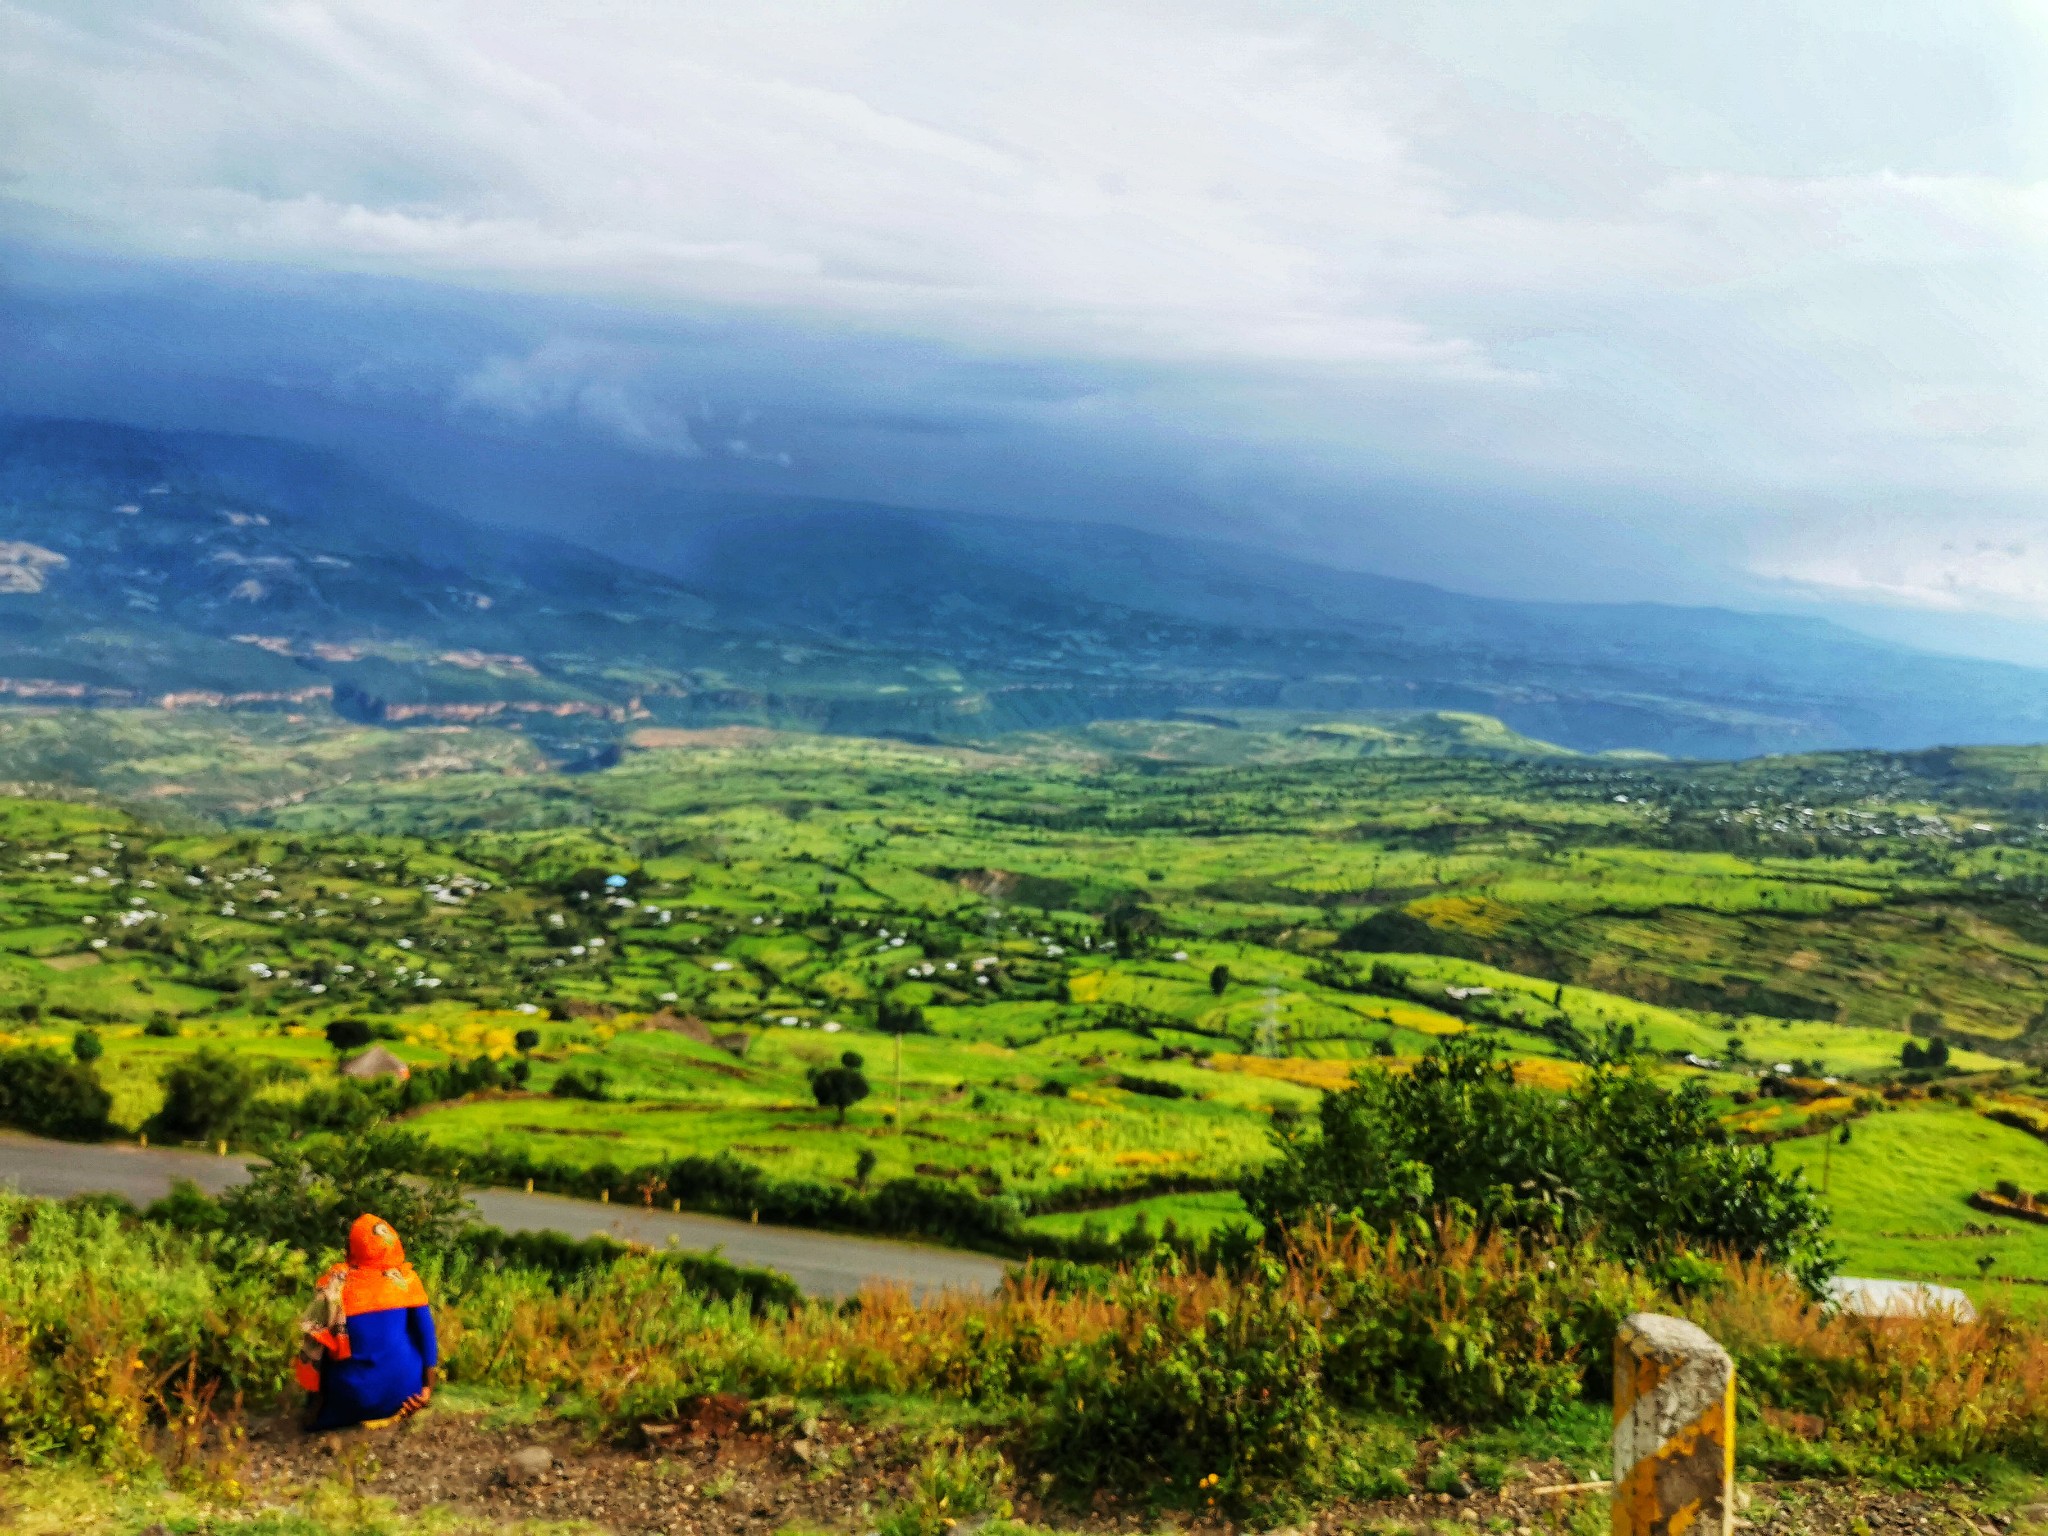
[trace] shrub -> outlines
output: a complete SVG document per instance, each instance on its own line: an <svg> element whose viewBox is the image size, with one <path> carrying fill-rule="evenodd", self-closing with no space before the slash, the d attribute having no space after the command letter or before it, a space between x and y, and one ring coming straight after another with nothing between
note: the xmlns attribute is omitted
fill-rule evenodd
<svg viewBox="0 0 2048 1536"><path fill-rule="evenodd" d="M145 1024L143 1030L145 1036L155 1038L175 1038L180 1034L180 1028L176 1021L165 1015L154 1015Z"/></svg>
<svg viewBox="0 0 2048 1536"><path fill-rule="evenodd" d="M883 1513L877 1523L878 1536L944 1536L961 1520L980 1516L1007 1521L1013 1507L1002 1491L1011 1482L1011 1469L999 1451L987 1446L967 1447L949 1439L928 1452L912 1476L905 1498Z"/></svg>
<svg viewBox="0 0 2048 1536"><path fill-rule="evenodd" d="M878 1031L892 1035L919 1034L930 1034L934 1032L920 1007L885 997L877 1005L875 1026Z"/></svg>
<svg viewBox="0 0 2048 1536"><path fill-rule="evenodd" d="M1267 1260L1254 1283L1235 1287L1177 1285L1177 1274L1148 1261L1126 1276L1113 1295L1119 1315L1103 1338L1070 1352L1060 1379L1051 1389L1037 1449L1069 1490L1080 1495L1101 1487L1172 1492L1185 1500L1210 1498L1234 1510L1253 1510L1321 1492L1342 1481L1333 1416L1322 1386L1323 1341L1310 1313L1279 1281L1278 1266Z"/></svg>
<svg viewBox="0 0 2048 1536"><path fill-rule="evenodd" d="M472 1211L452 1176L417 1172L430 1165L421 1136L382 1125L357 1135L318 1138L271 1147L246 1181L229 1189L218 1201L221 1229L238 1236L285 1244L318 1258L343 1250L349 1223L370 1211L394 1226L412 1257L450 1251Z"/></svg>
<svg viewBox="0 0 2048 1536"><path fill-rule="evenodd" d="M610 1099L609 1075L600 1068L591 1068L586 1072L575 1069L565 1069L557 1076L549 1091L552 1096L601 1102Z"/></svg>
<svg viewBox="0 0 2048 1536"><path fill-rule="evenodd" d="M1595 1233L1611 1251L1644 1256L1680 1243L1723 1247L1790 1266L1816 1290L1838 1262L1825 1239L1826 1211L1801 1175L1776 1172L1765 1148L1735 1145L1713 1114L1704 1089L1694 1082L1672 1090L1627 1067L1603 1066L1567 1095L1519 1085L1493 1041L1474 1035L1439 1041L1409 1074L1362 1073L1352 1087L1322 1099L1316 1136L1275 1126L1276 1159L1246 1183L1245 1203L1268 1228L1290 1226L1319 1213L1351 1214L1381 1231L1412 1221L1431 1206L1470 1213L1482 1228L1557 1234L1573 1239Z"/></svg>
<svg viewBox="0 0 2048 1536"><path fill-rule="evenodd" d="M1186 1091L1179 1083L1129 1074L1120 1074L1116 1080L1116 1086L1125 1092L1168 1099L1178 1099L1185 1096Z"/></svg>
<svg viewBox="0 0 2048 1536"><path fill-rule="evenodd" d="M270 1401L279 1379L277 1341L290 1336L290 1319L299 1304L280 1294L280 1276L270 1256L251 1252L209 1263L194 1240L161 1227L139 1225L108 1202L34 1202L0 1190L0 1440L14 1460L34 1463L74 1457L122 1470L144 1470L152 1462L151 1427L169 1416L171 1378L194 1379L221 1404L242 1398L254 1407ZM287 1269L283 1281L295 1289L304 1274Z"/></svg>
<svg viewBox="0 0 2048 1536"><path fill-rule="evenodd" d="M1425 1235L1380 1235L1361 1227L1304 1229L1290 1238L1292 1266L1325 1307L1326 1376L1331 1397L1346 1407L1433 1416L1439 1422L1506 1423L1556 1415L1580 1398L1588 1382L1604 1383L1616 1327L1628 1312L1656 1304L1656 1291L1647 1279L1583 1242L1566 1248L1524 1247L1495 1232L1482 1236L1468 1228L1440 1225Z"/></svg>
<svg viewBox="0 0 2048 1536"><path fill-rule="evenodd" d="M90 1066L43 1047L27 1047L0 1052L0 1122L35 1134L73 1140L96 1140L108 1135L111 1098Z"/></svg>
<svg viewBox="0 0 2048 1536"><path fill-rule="evenodd" d="M148 1126L164 1140L209 1141L229 1138L245 1123L257 1085L255 1074L239 1060L208 1046L167 1065L158 1078L164 1093L163 1104Z"/></svg>
<svg viewBox="0 0 2048 1536"><path fill-rule="evenodd" d="M74 1034L72 1041L72 1054L77 1063L89 1067L104 1055L104 1044L98 1032L92 1029L81 1029Z"/></svg>

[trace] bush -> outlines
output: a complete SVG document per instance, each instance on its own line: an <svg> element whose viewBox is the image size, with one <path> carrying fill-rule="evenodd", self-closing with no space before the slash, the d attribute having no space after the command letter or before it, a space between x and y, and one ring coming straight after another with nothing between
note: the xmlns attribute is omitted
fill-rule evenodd
<svg viewBox="0 0 2048 1536"><path fill-rule="evenodd" d="M991 1447L965 1447L950 1441L930 1450L912 1476L905 1498L883 1513L877 1523L878 1536L945 1536L960 1520L980 1516L1007 1521L1013 1507L1002 1491L1011 1482L1011 1470L999 1451Z"/></svg>
<svg viewBox="0 0 2048 1536"><path fill-rule="evenodd" d="M162 1139L181 1141L213 1141L231 1138L246 1122L257 1086L256 1075L238 1059L205 1046L193 1054L169 1064L158 1077L165 1099L148 1127Z"/></svg>
<svg viewBox="0 0 2048 1536"><path fill-rule="evenodd" d="M1838 1262L1825 1237L1827 1212L1801 1175L1776 1172L1765 1149L1734 1144L1696 1082L1671 1091L1632 1069L1605 1065L1567 1095L1517 1085L1495 1042L1473 1034L1438 1042L1409 1075L1364 1072L1351 1088L1326 1096L1319 1107L1319 1135L1275 1126L1276 1159L1247 1181L1244 1198L1253 1215L1273 1229L1323 1214L1349 1214L1382 1231L1416 1221L1430 1208L1469 1212L1482 1228L1560 1234L1570 1240L1596 1233L1611 1251L1645 1256L1681 1243L1725 1248L1789 1266L1817 1290Z"/></svg>
<svg viewBox="0 0 2048 1536"><path fill-rule="evenodd" d="M934 1032L920 1007L885 997L877 1005L875 1027L880 1032L895 1035L918 1034L930 1034Z"/></svg>
<svg viewBox="0 0 2048 1536"><path fill-rule="evenodd" d="M1116 1080L1116 1086L1125 1092L1168 1099L1178 1099L1185 1096L1186 1090L1179 1084L1169 1081L1122 1073Z"/></svg>
<svg viewBox="0 0 2048 1536"><path fill-rule="evenodd" d="M90 1066L43 1047L27 1047L0 1052L0 1122L34 1134L78 1141L104 1138L110 1131L111 1098Z"/></svg>
<svg viewBox="0 0 2048 1536"><path fill-rule="evenodd" d="M1604 1386L1616 1327L1629 1312L1657 1304L1657 1288L1635 1270L1583 1243L1564 1248L1526 1247L1495 1232L1483 1238L1468 1228L1443 1225L1422 1236L1376 1234L1362 1227L1307 1229L1290 1236L1291 1266L1323 1302L1327 1384L1332 1399L1347 1407L1429 1416L1436 1422L1511 1423L1555 1416L1579 1400L1588 1385ZM1673 1271L1695 1279L1718 1270L1685 1254Z"/></svg>
<svg viewBox="0 0 2048 1536"><path fill-rule="evenodd" d="M1280 1281L1279 1267L1268 1259L1254 1283L1226 1289L1173 1284L1174 1271L1144 1262L1113 1292L1118 1318L1104 1337L1069 1354L1062 1378L1051 1390L1037 1448L1072 1494L1087 1495L1102 1487L1172 1493L1187 1501L1210 1499L1234 1511L1257 1510L1332 1490L1345 1482L1332 1411L1323 1389L1323 1341L1312 1315Z"/></svg>
<svg viewBox="0 0 2048 1536"><path fill-rule="evenodd" d="M418 1172L432 1165L421 1136L380 1125L360 1134L272 1146L244 1183L232 1187L218 1200L222 1229L238 1236L286 1244L317 1258L343 1251L349 1225L360 1215L372 1211L393 1226L413 1258L449 1251L473 1213L452 1176Z"/></svg>
<svg viewBox="0 0 2048 1536"><path fill-rule="evenodd" d="M557 1076L549 1091L552 1096L602 1102L610 1099L609 1076L600 1068L592 1068L585 1072L567 1068Z"/></svg>
<svg viewBox="0 0 2048 1536"><path fill-rule="evenodd" d="M77 1063L89 1067L104 1055L104 1044L97 1031L92 1029L81 1029L74 1034L72 1041L72 1054Z"/></svg>

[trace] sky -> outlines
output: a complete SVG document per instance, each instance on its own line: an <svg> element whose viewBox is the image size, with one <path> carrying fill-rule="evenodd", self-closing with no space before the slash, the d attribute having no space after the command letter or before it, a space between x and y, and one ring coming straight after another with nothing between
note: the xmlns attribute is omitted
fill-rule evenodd
<svg viewBox="0 0 2048 1536"><path fill-rule="evenodd" d="M704 491L858 498L1194 532L1482 592L1558 598L1666 599L1824 612L1929 644L2048 662L2048 0L1716 0L1378 0L1373 5L1129 0L748 0L354 0L0 0L0 407L293 435L328 444L475 514L586 530L686 512Z"/></svg>

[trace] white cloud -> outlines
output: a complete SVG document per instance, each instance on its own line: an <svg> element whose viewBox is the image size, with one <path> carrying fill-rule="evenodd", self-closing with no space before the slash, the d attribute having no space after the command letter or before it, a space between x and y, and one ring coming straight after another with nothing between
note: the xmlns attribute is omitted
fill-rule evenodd
<svg viewBox="0 0 2048 1536"><path fill-rule="evenodd" d="M2048 488L2040 399L2048 396L2048 140L2038 103L2045 31L2020 12L1839 0L1794 9L1736 0L1707 12L1606 0L1514 8L1463 0L1387 0L1346 20L1327 8L1250 0L866 0L860 5L649 0L569 7L524 0L172 0L144 8L0 0L0 221L22 234L134 252L385 273L704 314L730 310L945 344L969 354L1114 363L1138 384L1100 415L1171 416L1193 434L1282 448L1334 481L1362 466L1681 486L1724 502L1913 492L2037 501ZM629 351L565 341L485 362L462 387L465 408L568 418L649 451L769 457L787 450L661 406L676 380ZM1780 578L1893 594L1996 589L1988 573L1921 580L1916 565L1822 569L1798 551L1754 566Z"/></svg>
<svg viewBox="0 0 2048 1536"><path fill-rule="evenodd" d="M457 410L480 410L518 422L569 417L633 449L685 458L700 457L702 452L682 411L652 403L661 393L634 387L653 360L630 349L558 339L519 356L502 355L491 357L456 386L453 403Z"/></svg>

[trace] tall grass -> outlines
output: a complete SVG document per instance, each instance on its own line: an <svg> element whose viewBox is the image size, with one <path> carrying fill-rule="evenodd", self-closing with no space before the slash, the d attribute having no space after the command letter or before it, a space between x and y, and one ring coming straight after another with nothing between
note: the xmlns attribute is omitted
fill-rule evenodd
<svg viewBox="0 0 2048 1536"><path fill-rule="evenodd" d="M1444 1225L1387 1236L1335 1226L1302 1230L1230 1275L1186 1269L1168 1253L1115 1272L1060 1266L1016 1272L998 1295L915 1303L902 1290L872 1289L853 1302L779 1304L690 1288L687 1271L651 1253L565 1274L461 1253L421 1263L437 1302L449 1379L492 1395L555 1402L602 1434L680 1417L710 1393L836 1401L917 1395L973 1405L983 1422L1007 1425L1011 1451L1075 1482L1144 1486L1149 1496L1251 1509L1291 1497L1398 1485L1407 1465L1371 1449L1374 1416L1461 1426L1541 1422L1604 1390L1616 1322L1646 1307L1695 1318L1737 1358L1749 1461L1789 1469L1945 1469L1989 1456L2048 1466L2048 1330L2001 1315L1873 1320L1828 1315L1791 1279L1762 1265L1684 1256L1639 1269L1583 1245L1525 1245ZM0 1194L0 1445L18 1461L82 1459L117 1469L175 1453L199 1406L227 1418L280 1403L311 1263L294 1249L166 1229L102 1204L56 1205Z"/></svg>

